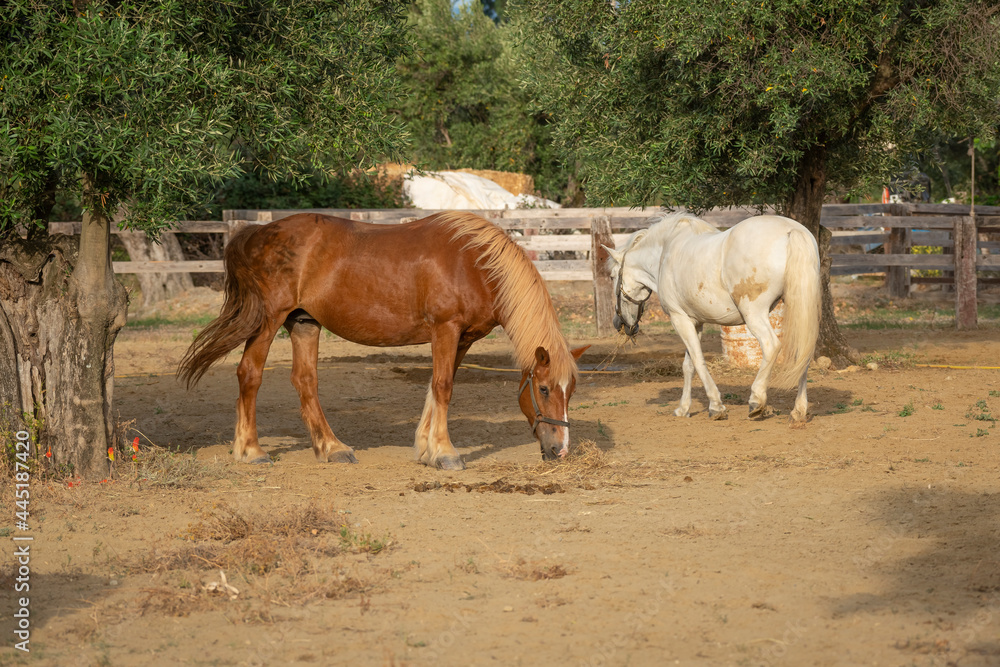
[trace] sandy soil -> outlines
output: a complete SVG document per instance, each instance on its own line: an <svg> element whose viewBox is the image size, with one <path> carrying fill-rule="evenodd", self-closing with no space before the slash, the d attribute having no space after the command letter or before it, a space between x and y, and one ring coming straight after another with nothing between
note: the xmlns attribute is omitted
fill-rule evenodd
<svg viewBox="0 0 1000 667"><path fill-rule="evenodd" d="M0 621L0 663L80 665L269 664L454 665L1000 665L1000 437L992 417L1000 414L1000 371L913 365L1000 366L1000 337L995 326L964 334L943 328L849 332L863 354L884 356L877 371L810 372L811 423L790 428L791 392L772 392L779 416L751 422L745 404L753 374L713 361L713 374L731 409L728 421L709 421L699 382L691 419L672 417L681 390L679 341L654 315L647 334L616 355L611 372L583 374L570 412L578 455L562 465L544 465L516 403L515 373L461 369L450 414L452 436L469 466L461 474L432 470L412 462L412 438L430 374L428 348L371 349L324 337L320 365L320 396L337 436L357 449L359 465L315 463L289 378L288 340L276 339L258 404L262 445L278 460L269 466L236 465L229 460L236 390L234 353L189 393L171 375L192 334L190 328L125 331L117 344L116 408L142 434L143 458L150 442L195 452L161 459L156 470L119 461L113 483L33 482L30 655L10 649L13 625L9 612ZM501 336L475 345L466 363L509 369L508 344ZM573 344L593 343L582 364L589 369L607 359L615 342L574 335ZM575 333L586 331L586 299L564 296L561 306L579 313ZM706 335L709 356L719 357L719 333ZM5 516L13 515L10 489L2 490Z"/></svg>

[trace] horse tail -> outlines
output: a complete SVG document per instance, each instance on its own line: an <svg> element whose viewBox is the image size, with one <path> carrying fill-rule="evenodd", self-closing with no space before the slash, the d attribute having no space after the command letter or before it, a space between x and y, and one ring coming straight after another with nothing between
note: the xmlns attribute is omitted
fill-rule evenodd
<svg viewBox="0 0 1000 667"><path fill-rule="evenodd" d="M796 386L806 372L815 352L819 329L821 310L820 262L818 248L814 236L804 228L795 228L789 235L785 272L784 299L785 308L781 349L782 365L774 380L776 386Z"/></svg>
<svg viewBox="0 0 1000 667"><path fill-rule="evenodd" d="M199 333L186 352L179 365L177 375L189 388L198 382L211 365L223 358L236 347L261 332L266 325L266 313L259 274L250 264L246 248L249 242L261 227L254 225L245 228L236 233L227 245L224 254L225 279L224 302L218 317L210 323Z"/></svg>

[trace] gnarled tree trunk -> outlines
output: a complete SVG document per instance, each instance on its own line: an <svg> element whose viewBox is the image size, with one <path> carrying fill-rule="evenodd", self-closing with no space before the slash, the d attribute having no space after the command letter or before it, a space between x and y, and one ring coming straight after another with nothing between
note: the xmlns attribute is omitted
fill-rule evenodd
<svg viewBox="0 0 1000 667"><path fill-rule="evenodd" d="M784 207L783 214L801 223L817 238L820 254L822 297L822 313L816 354L829 357L835 367L844 367L859 360L859 354L847 341L836 322L830 283L831 274L830 241L832 233L821 225L821 214L826 192L826 150L824 146L818 145L807 150L802 159L795 191Z"/></svg>
<svg viewBox="0 0 1000 667"><path fill-rule="evenodd" d="M0 251L0 395L0 409L5 419L15 425L35 430L35 445L41 453L52 451L49 465L94 479L108 474L107 449L115 444L115 424L111 414L114 371L113 343L126 318L126 292L115 278L111 268L109 219L98 212L86 212L79 242L72 237L5 238Z"/></svg>

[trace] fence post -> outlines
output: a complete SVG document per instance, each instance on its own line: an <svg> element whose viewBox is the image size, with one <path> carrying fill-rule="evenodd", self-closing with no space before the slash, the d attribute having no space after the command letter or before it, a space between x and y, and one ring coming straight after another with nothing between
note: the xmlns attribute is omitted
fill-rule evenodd
<svg viewBox="0 0 1000 667"><path fill-rule="evenodd" d="M960 330L976 329L978 321L977 308L977 276L976 272L977 250L977 236L975 216L964 216L956 219L953 232L954 244L956 311L956 327Z"/></svg>
<svg viewBox="0 0 1000 667"><path fill-rule="evenodd" d="M223 222L226 223L227 230L223 235L223 250L227 246L232 236L237 232L248 224L247 220L236 217L236 211L232 210L223 210L222 213Z"/></svg>
<svg viewBox="0 0 1000 667"><path fill-rule="evenodd" d="M886 283L890 297L901 298L909 297L910 283L910 267L905 266L886 267ZM912 234L909 228L891 227L885 254L910 254L910 249L912 242ZM892 211L892 215L910 215L909 207L898 206Z"/></svg>
<svg viewBox="0 0 1000 667"><path fill-rule="evenodd" d="M614 247L610 216L595 216L591 223L592 249L591 253L595 316L598 337L610 336L614 334L613 322L614 310L613 279L607 267L608 253L602 246Z"/></svg>

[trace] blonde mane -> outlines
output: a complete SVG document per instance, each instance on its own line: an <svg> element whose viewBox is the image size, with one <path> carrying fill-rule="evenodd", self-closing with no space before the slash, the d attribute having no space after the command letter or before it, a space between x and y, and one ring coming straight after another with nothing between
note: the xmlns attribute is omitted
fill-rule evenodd
<svg viewBox="0 0 1000 667"><path fill-rule="evenodd" d="M549 352L553 380L562 384L577 376L577 366L560 328L550 296L538 271L519 246L500 229L481 217L466 212L447 212L435 215L435 220L453 232L452 239L467 238L464 248L480 252L477 266L486 272L490 281L496 285L494 296L500 322L514 346L514 357L522 370L531 370L536 362L535 351L539 345Z"/></svg>

